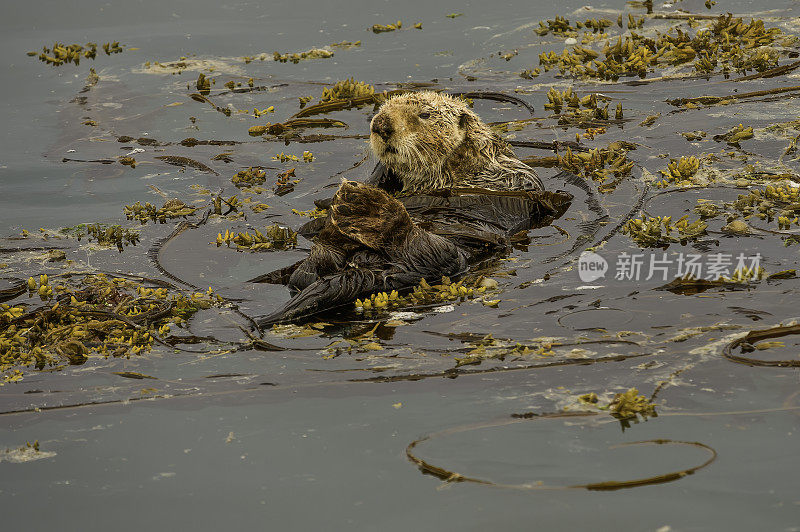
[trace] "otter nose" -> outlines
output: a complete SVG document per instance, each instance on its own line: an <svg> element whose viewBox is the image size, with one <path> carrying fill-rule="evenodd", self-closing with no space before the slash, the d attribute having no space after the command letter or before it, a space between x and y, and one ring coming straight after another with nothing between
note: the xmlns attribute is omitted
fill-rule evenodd
<svg viewBox="0 0 800 532"><path fill-rule="evenodd" d="M372 121L371 127L371 131L386 140L390 137L394 130L393 126L390 119L386 115L378 114Z"/></svg>

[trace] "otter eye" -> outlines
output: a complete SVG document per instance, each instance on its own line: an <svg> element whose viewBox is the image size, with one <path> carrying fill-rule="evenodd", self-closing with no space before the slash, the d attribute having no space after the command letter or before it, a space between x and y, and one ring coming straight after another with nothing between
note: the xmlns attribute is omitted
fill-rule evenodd
<svg viewBox="0 0 800 532"><path fill-rule="evenodd" d="M422 112L418 114L418 117L422 119L429 119L431 115L430 114L429 112Z"/></svg>

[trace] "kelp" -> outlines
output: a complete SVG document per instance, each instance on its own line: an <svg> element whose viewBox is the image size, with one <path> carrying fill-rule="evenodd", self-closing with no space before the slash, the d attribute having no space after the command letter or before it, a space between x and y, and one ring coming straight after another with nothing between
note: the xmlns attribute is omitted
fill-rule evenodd
<svg viewBox="0 0 800 532"><path fill-rule="evenodd" d="M488 279L481 276L467 280L453 281L448 277L444 276L439 283L429 284L423 279L405 295L400 295L397 290L393 290L389 293L383 292L375 293L364 299L355 299L355 309L364 312L403 308L412 308L435 303L463 301L484 294L488 288L496 288L497 282L492 279ZM481 299L486 304L494 306L500 301Z"/></svg>
<svg viewBox="0 0 800 532"><path fill-rule="evenodd" d="M168 164L176 166L189 167L205 172L212 173L215 175L219 175L217 172L205 164L190 158L182 156L168 155L163 156L156 156L155 158L163 161Z"/></svg>
<svg viewBox="0 0 800 532"><path fill-rule="evenodd" d="M509 419L490 422L478 423L450 428L419 438L409 443L406 449L406 457L424 473L431 475L447 483L471 483L505 489L528 491L573 489L584 489L594 491L610 491L666 483L682 479L710 465L717 457L716 451L708 445L698 442L663 439L636 441L611 446L611 449L641 445L672 445L689 447L703 450L710 457L698 465L675 471L636 479L592 482L560 486L547 485L539 483L510 484L460 473L434 464L420 457L418 448L424 443L443 437L456 435L480 429L496 428L524 422L537 422L542 423L548 420L578 421L582 418L590 418L599 414L592 412L557 412L555 413L538 413L512 414Z"/></svg>
<svg viewBox="0 0 800 532"><path fill-rule="evenodd" d="M334 52L324 48L313 48L307 51L296 53L284 53L282 54L277 51L273 53L273 61L284 63L289 62L296 64L303 60L316 59L322 59L329 58L334 56Z"/></svg>
<svg viewBox="0 0 800 532"><path fill-rule="evenodd" d="M132 205L126 205L122 210L128 220L137 220L143 225L150 221L164 223L169 219L190 216L196 213L197 208L189 206L179 199L175 198L166 201L162 207L158 208L148 202L143 205L138 201Z"/></svg>
<svg viewBox="0 0 800 532"><path fill-rule="evenodd" d="M739 147L741 141L753 138L754 134L753 127L745 127L741 124L738 125L724 134L714 136L713 140L720 142L723 141L732 146Z"/></svg>
<svg viewBox="0 0 800 532"><path fill-rule="evenodd" d="M361 98L373 96L375 92L375 87L361 81L357 81L353 77L338 82L329 88L324 88L319 102L326 102L348 100L355 98Z"/></svg>
<svg viewBox="0 0 800 532"><path fill-rule="evenodd" d="M800 225L798 218L800 214L800 188L784 184L775 186L771 185L761 189L753 188L746 194L740 194L729 206L742 215L745 220L754 217L769 222L776 220L779 229L789 229L793 226Z"/></svg>
<svg viewBox="0 0 800 532"><path fill-rule="evenodd" d="M693 186L699 183L694 179L700 167L700 161L696 156L685 157L681 156L680 159L672 159L669 164L666 171L661 171L664 178L655 185L663 189L669 186Z"/></svg>
<svg viewBox="0 0 800 532"><path fill-rule="evenodd" d="M395 31L402 28L402 21L399 20L394 23L389 24L385 25L377 24L374 25L370 28L373 33L382 33Z"/></svg>
<svg viewBox="0 0 800 532"><path fill-rule="evenodd" d="M27 55L36 57L41 61L52 66L59 66L70 63L79 65L81 58L91 59L93 60L97 57L98 44L91 42L84 45L75 44L67 45L56 41L51 47L43 46L41 53L33 52L28 52ZM106 55L110 55L120 53L124 51L126 45L122 45L117 41L104 43L101 48Z"/></svg>
<svg viewBox="0 0 800 532"><path fill-rule="evenodd" d="M119 225L105 226L99 223L87 226L87 235L90 241L94 240L100 245L110 246L115 245L121 253L124 245L136 245L140 239L139 232L124 228Z"/></svg>
<svg viewBox="0 0 800 532"><path fill-rule="evenodd" d="M687 214L673 223L671 216L645 217L630 220L622 227L622 233L630 236L642 248L665 248L674 243L684 245L688 242L696 240L706 234L707 223L699 219L690 223Z"/></svg>
<svg viewBox="0 0 800 532"><path fill-rule="evenodd" d="M800 92L800 86L791 86L740 93L734 93L723 96L702 96L686 98L668 99L666 102L674 106L690 107L698 104L707 105L723 105L731 103L737 100L762 97L793 92Z"/></svg>
<svg viewBox="0 0 800 532"><path fill-rule="evenodd" d="M621 181L623 177L629 175L633 167L634 163L627 158L627 152L630 146L620 142L616 142L603 149L591 149L587 152L573 151L570 146L563 155L557 155L558 166L577 175L583 176L599 183L598 190L603 193L612 192Z"/></svg>
<svg viewBox="0 0 800 532"><path fill-rule="evenodd" d="M236 251L248 251L252 252L263 251L270 251L291 249L297 246L297 233L286 227L282 227L276 223L267 227L263 233L254 228L252 236L249 232L241 232L231 231L226 229L225 233L219 233L215 243L217 247L224 245L228 247L235 246Z"/></svg>
<svg viewBox="0 0 800 532"><path fill-rule="evenodd" d="M231 181L237 188L248 187L265 183L266 179L266 171L261 167L250 167L236 173L231 179Z"/></svg>
<svg viewBox="0 0 800 532"><path fill-rule="evenodd" d="M328 118L310 119L312 118L293 118L281 123L253 126L249 129L248 133L252 136L260 136L265 134L276 135L282 135L293 134L296 129L321 127L326 128L332 127L337 128L346 128L347 124L341 121Z"/></svg>
<svg viewBox="0 0 800 532"><path fill-rule="evenodd" d="M800 334L800 326L796 325L791 325L787 326L779 326L766 329L757 330L753 330L744 336L729 343L724 347L722 353L725 358L730 361L751 366L770 367L800 367L800 360L763 360L741 355L734 354L733 350L737 348L743 353L747 353L758 349L758 342L775 338L779 338L790 335ZM777 343L766 347L776 347Z"/></svg>
<svg viewBox="0 0 800 532"><path fill-rule="evenodd" d="M90 357L128 357L149 352L156 343L163 343L163 338L168 336L173 327L182 327L191 316L199 310L219 304L222 300L211 291L187 295L164 288L148 288L145 284L129 279L98 274L83 275L77 283L70 278L49 278L44 274L38 279L30 278L28 282L29 293L38 295L46 305L31 309L26 304L0 305L0 372L5 373L27 367L45 368L65 364L83 364Z"/></svg>
<svg viewBox="0 0 800 532"><path fill-rule="evenodd" d="M752 20L748 23L728 13L715 18L702 28L695 31L690 20L688 29L673 28L667 33L656 32L655 38L648 37L630 28L627 34L607 39L599 50L578 45L559 54L554 51L540 53L539 64L545 72L556 67L563 75L567 74L580 78L585 78L616 81L623 77L634 77L645 78L651 72L671 66L691 66L693 71L701 74L757 71L762 72L775 68L781 55L780 47L791 44L792 38L784 36L779 28L766 28L762 20ZM566 18L541 26L539 31L545 34L552 31L564 34L572 31ZM591 26L593 33L601 33L612 24L607 19ZM592 40L585 31L582 44L591 44Z"/></svg>
<svg viewBox="0 0 800 532"><path fill-rule="evenodd" d="M648 398L640 394L636 388L631 388L625 392L616 394L608 406L609 409L614 416L621 420L627 420L634 419L640 416L645 419L657 416L655 409L655 405L652 404Z"/></svg>

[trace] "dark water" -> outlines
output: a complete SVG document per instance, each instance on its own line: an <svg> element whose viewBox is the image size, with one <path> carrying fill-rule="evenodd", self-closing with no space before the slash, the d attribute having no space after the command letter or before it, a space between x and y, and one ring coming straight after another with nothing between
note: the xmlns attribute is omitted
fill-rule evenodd
<svg viewBox="0 0 800 532"><path fill-rule="evenodd" d="M24 379L0 387L0 448L14 449L38 439L44 458L17 464L0 460L0 504L8 529L62 527L72 530L248 527L273 529L440 530L470 529L800 530L797 451L800 405L796 335L775 338L785 344L738 355L787 363L782 366L736 364L723 356L724 347L751 330L795 324L798 279L775 279L718 287L693 295L657 290L665 280L615 281L615 261L623 253L661 256L662 249L641 249L618 225L641 212L678 219L704 200L722 204L785 175L797 182L798 162L782 155L798 132L796 92L692 109L668 105L666 99L799 86L797 74L733 83L720 76L639 84L590 84L544 75L531 82L517 72L537 66L540 51L563 49L563 38L532 33L539 20L565 14L572 20L645 11L618 2L576 12L582 5L489 5L477 2L325 4L295 2L284 4L174 2L14 5L2 19L4 139L0 146L0 211L2 276L17 278L75 270L131 273L213 289L237 305L202 310L189 323L190 334L240 342L245 317L271 313L289 298L284 287L244 282L255 275L300 261L310 244L300 238L299 250L250 254L210 245L219 231L259 229L275 221L296 228L308 219L291 213L333 193L341 178L362 179L371 168L365 142L372 106L331 113L348 128L304 131L343 137L322 142L283 142L247 136L250 125L288 120L303 95L319 98L323 87L351 76L387 91L407 82L455 92L494 91L514 95L535 106L534 121L506 134L508 140L567 141L586 128L561 127L544 107L550 87L605 94L624 107L625 119L584 145L600 148L617 139L636 143L633 172L608 193L563 180L553 168L540 169L547 187L571 191L576 201L556 226L531 232L531 244L492 264L488 274L499 282L497 309L472 300L411 313L365 317L350 311L328 316L319 328L285 327L265 332L263 338L281 351L233 350L210 343L179 352L157 346L149 354L120 359L91 356L86 363L46 371L25 368ZM237 220L218 217L173 239L158 253L159 271L146 251L179 222L141 226L124 218L123 205L178 197L205 210L209 198L195 186L246 198L229 180L239 169L266 166L268 178L295 166L300 183L286 196L249 194L271 208ZM667 248L670 261L680 253L761 255L766 274L797 268L797 244L787 246L774 221L753 220L749 235L731 235L718 215L701 241ZM142 242L121 252L74 240L41 240L38 230L97 222L141 229ZM24 54L55 42L121 42L138 49L54 69ZM633 386L655 403L658 415L623 427L605 411L579 403L578 396L595 391L602 405ZM768 24L793 33L799 12L792 2L753 4L721 1L711 9L689 0L677 6L696 13L758 13ZM658 189L651 180L673 157L712 154L702 166L712 182L708 187ZM200 71L216 78L211 97L217 106L246 110L276 108L259 120L245 113L224 114L189 97ZM695 468L709 459L716 452L714 463L681 478L612 492L567 487L656 477ZM488 123L528 119L528 111L512 103L475 98L475 109ZM363 40L359 48L334 48L335 57L290 63L271 62L272 52L298 52L343 41ZM611 264L605 280L580 281L577 256L590 245ZM430 435L411 454L443 470L494 484L447 481L422 473L405 454L410 443ZM755 136L735 148L711 139L741 123L755 128ZM42 251L6 252L12 248L62 246L71 264L45 262ZM184 55L191 66L180 74L154 73L144 62L174 62ZM217 173L166 165L158 156L182 156L201 162ZM268 90L222 94L225 81L248 82ZM136 150L137 167L78 161L111 160ZM403 30L375 35L365 28L401 19ZM299 156L313 151L313 163L272 160L280 152ZM236 142L229 145L180 145L187 138ZM552 352L512 351L517 343L535 347L553 343ZM705 130L704 140L689 143L679 132ZM82 93L90 65L101 79ZM520 156L549 156L552 151L517 148ZM647 24L664 31L678 20L648 20ZM137 372L157 379L127 379L113 372ZM157 139L158 145L116 139L122 136ZM263 53L270 59L246 63L242 58ZM548 415L586 410L589 414L569 417ZM652 127L639 122L661 112ZM233 162L211 159L226 151ZM517 49L509 62L497 55ZM470 355L477 364L456 365Z"/></svg>

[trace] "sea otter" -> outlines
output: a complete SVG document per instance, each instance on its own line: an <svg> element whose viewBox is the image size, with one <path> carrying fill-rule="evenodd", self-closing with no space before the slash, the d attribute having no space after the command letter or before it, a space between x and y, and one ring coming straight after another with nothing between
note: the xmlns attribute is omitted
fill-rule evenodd
<svg viewBox="0 0 800 532"><path fill-rule="evenodd" d="M408 288L421 281L460 275L479 258L508 249L510 237L521 231L546 224L564 213L573 197L563 192L546 192L535 171L516 158L508 145L460 99L431 91L394 95L382 105L370 123L370 147L379 161L366 184L344 180L334 197L323 205L329 209L328 217L312 221L299 231L306 236L315 235L309 258L289 268L253 279L258 282L282 282L297 293L282 309L258 321L262 325L294 320L345 304L376 291Z"/></svg>
<svg viewBox="0 0 800 532"><path fill-rule="evenodd" d="M371 121L370 147L380 162L379 168L387 174L384 179L393 179L403 194L425 193L433 190L457 187L473 187L494 190L543 190L543 185L533 169L520 161L506 143L470 109L464 100L432 91L399 94L387 100Z"/></svg>

